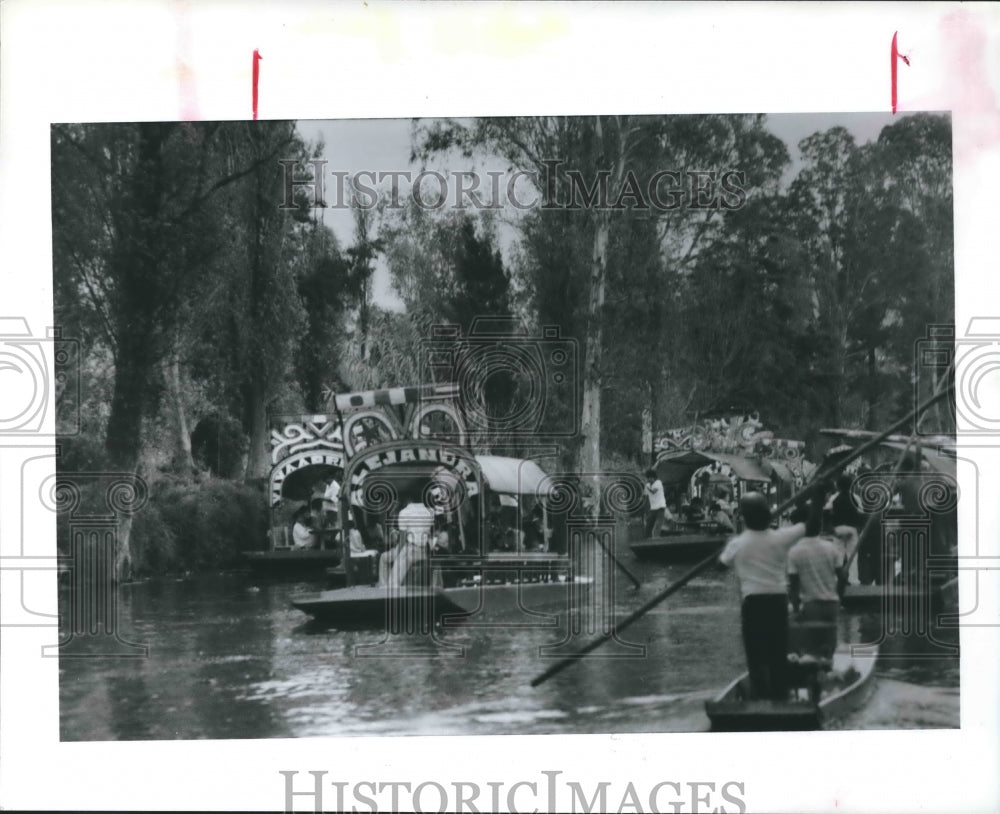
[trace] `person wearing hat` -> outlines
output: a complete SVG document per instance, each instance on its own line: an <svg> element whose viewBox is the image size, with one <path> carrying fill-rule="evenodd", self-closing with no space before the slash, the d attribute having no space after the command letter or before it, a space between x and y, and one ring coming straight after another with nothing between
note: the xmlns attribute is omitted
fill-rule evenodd
<svg viewBox="0 0 1000 814"><path fill-rule="evenodd" d="M788 693L787 647L788 623L787 571L789 550L807 531L803 522L776 529L771 528L772 514L766 497L758 492L749 492L740 500L740 508L746 529L729 541L719 558L721 565L733 567L739 580L741 595L741 629L753 697L784 700Z"/></svg>

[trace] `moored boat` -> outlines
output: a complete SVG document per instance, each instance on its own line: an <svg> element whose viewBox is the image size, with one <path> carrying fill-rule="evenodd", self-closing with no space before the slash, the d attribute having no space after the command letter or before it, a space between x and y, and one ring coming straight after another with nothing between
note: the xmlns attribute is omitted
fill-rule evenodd
<svg viewBox="0 0 1000 814"><path fill-rule="evenodd" d="M725 533L716 532L703 534L667 534L657 538L650 538L631 543L630 547L635 556L640 559L664 562L675 562L702 559L715 551L721 550L729 536Z"/></svg>
<svg viewBox="0 0 1000 814"><path fill-rule="evenodd" d="M319 577L324 573L324 569L331 569L342 560L340 549L309 549L305 550L278 549L266 551L243 551L244 561L255 576L279 579L288 578L299 578L306 579Z"/></svg>
<svg viewBox="0 0 1000 814"><path fill-rule="evenodd" d="M525 578L519 581L493 582L471 577L466 583L447 588L427 586L354 586L293 596L290 601L293 606L325 624L347 627L382 627L399 632L423 620L455 625L476 615L484 619L565 610L591 587L592 579L579 577L568 580L546 580L537 575L537 579Z"/></svg>
<svg viewBox="0 0 1000 814"><path fill-rule="evenodd" d="M761 731L812 730L820 728L860 707L867 699L874 686L875 668L878 650L876 646L867 646L864 653L853 653L850 646L843 646L834 653L831 669L822 671L818 664L807 659L790 663L790 667L805 686L815 680L812 690L796 689L796 698L783 701L750 698L749 673L744 673L726 686L718 696L704 705L714 731Z"/></svg>

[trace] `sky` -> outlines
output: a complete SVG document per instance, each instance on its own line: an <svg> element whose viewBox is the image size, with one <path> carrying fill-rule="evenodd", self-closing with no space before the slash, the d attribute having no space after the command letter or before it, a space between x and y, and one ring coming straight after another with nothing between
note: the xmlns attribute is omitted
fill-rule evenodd
<svg viewBox="0 0 1000 814"><path fill-rule="evenodd" d="M324 146L322 156L327 162L327 184L337 184L332 172L356 173L366 171L384 172L409 171L415 175L421 168L410 164L412 121L408 119L345 119L345 120L299 121L300 132L310 143L322 139ZM805 137L841 125L852 133L859 145L876 139L883 128L898 120L903 114L877 113L803 113L769 114L767 127L787 144L791 162L782 179L786 185L794 178L801 166L801 158L797 145ZM352 213L346 208L333 208L337 192L327 186L326 194L331 206L320 212L321 220L334 231L342 247L350 246L354 239L354 225ZM387 268L379 263L374 274L373 300L382 307L401 310L402 303L392 289ZM454 158L441 160L440 169L458 170L472 168L472 161L466 166ZM493 168L504 170L504 163L496 163Z"/></svg>

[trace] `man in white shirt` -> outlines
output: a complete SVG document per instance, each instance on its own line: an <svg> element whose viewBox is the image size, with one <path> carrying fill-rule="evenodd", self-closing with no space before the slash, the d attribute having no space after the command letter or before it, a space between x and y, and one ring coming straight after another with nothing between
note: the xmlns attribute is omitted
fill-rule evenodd
<svg viewBox="0 0 1000 814"><path fill-rule="evenodd" d="M660 536L660 532L666 516L672 518L667 509L663 485L654 469L648 469L645 474L647 482L645 488L649 509L646 520L645 529L645 534L647 538Z"/></svg>
<svg viewBox="0 0 1000 814"><path fill-rule="evenodd" d="M399 542L396 547L388 551L379 560L379 583L397 586L403 585L409 571L418 562L427 558L434 516L432 511L419 501L407 505L399 513L397 521L399 528Z"/></svg>
<svg viewBox="0 0 1000 814"><path fill-rule="evenodd" d="M740 507L747 529L729 541L719 558L724 566L733 566L739 579L742 599L741 609L742 633L753 697L785 700L788 692L787 657L788 622L787 563L789 549L806 533L805 523L771 530L771 511L766 498L760 493L750 492L741 499Z"/></svg>

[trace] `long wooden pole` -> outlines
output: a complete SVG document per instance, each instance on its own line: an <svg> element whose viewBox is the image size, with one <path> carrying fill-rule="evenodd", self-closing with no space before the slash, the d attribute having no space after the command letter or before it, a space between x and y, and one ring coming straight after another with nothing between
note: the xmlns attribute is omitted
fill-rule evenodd
<svg viewBox="0 0 1000 814"><path fill-rule="evenodd" d="M595 538L597 542L614 564L633 584L637 590L641 585L639 580L615 555L604 543L599 534L595 534Z"/></svg>
<svg viewBox="0 0 1000 814"><path fill-rule="evenodd" d="M859 447L826 470L817 474L813 481L798 493L780 504L775 511L775 515L780 515L783 511L822 488L828 479L905 426L923 411L947 396L955 388L952 384L947 388L931 397L885 431ZM623 631L715 563L724 546L720 546L712 555L706 558L627 617L614 625L615 634ZM531 681L531 686L535 687L552 677L614 637L602 635L588 643L575 653L558 661Z"/></svg>

